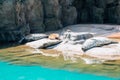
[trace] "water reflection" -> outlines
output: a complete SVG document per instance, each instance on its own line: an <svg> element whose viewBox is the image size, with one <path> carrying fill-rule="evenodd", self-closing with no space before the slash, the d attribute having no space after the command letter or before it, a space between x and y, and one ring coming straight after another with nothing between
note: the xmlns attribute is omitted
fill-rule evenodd
<svg viewBox="0 0 120 80"><path fill-rule="evenodd" d="M64 55L61 55L58 57L45 56L41 54L33 54L29 52L29 50L33 50L32 49L25 46L16 46L18 47L14 47L3 49L0 50L0 60L6 61L10 63L10 64L23 65L40 65L40 66L53 68L71 71L74 71L80 73L80 72L84 73L88 73L97 75L101 75L106 76L118 78L120 77L119 74L120 76L120 61L110 61L98 60L94 58L90 58L83 56L82 55L80 59L80 56L76 55L74 55L74 58L72 53L64 53ZM49 50L51 51L45 51L48 53L53 55L56 54L54 53L59 54L59 52L53 51Z"/></svg>

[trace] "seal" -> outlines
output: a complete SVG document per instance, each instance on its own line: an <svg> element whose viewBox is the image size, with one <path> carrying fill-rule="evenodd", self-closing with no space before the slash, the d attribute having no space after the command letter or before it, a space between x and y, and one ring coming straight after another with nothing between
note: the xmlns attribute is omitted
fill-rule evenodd
<svg viewBox="0 0 120 80"><path fill-rule="evenodd" d="M110 44L117 43L119 42L117 42L112 40L105 37L95 37L91 38L85 41L82 46L82 50L85 51L89 50L90 49L95 47L99 47Z"/></svg>

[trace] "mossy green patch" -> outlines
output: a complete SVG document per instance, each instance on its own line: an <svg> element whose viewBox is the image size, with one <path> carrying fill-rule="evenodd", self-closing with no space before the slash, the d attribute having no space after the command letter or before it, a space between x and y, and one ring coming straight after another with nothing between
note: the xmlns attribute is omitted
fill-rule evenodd
<svg viewBox="0 0 120 80"><path fill-rule="evenodd" d="M34 50L33 49L26 46L17 46L15 47L11 47L0 49L0 60L2 61L6 61L10 63L10 64L21 65L39 65L44 67L48 67L56 69L63 69L71 71L81 72L86 73L91 73L99 75L103 75L113 77L119 77L120 71L120 61L107 61L102 64L95 64L89 65L91 64L86 64L80 59L76 60L78 61L74 63L68 60L69 61L65 61L63 57L63 56L56 57L52 57L44 56L41 54L34 54L30 52L30 50ZM50 50L51 51L46 51L47 53L49 52L51 53L57 53L57 51L53 51L53 52Z"/></svg>

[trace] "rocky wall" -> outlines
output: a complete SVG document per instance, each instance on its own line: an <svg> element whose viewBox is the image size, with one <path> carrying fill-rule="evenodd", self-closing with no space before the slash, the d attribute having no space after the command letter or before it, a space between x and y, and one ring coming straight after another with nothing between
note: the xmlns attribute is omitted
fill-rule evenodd
<svg viewBox="0 0 120 80"><path fill-rule="evenodd" d="M76 8L71 5L71 1L67 0L0 0L0 41L13 41L18 40L22 37L30 33L38 33L47 31L56 30L68 25L75 24L77 16L77 13ZM16 36L16 34L18 35L20 36Z"/></svg>
<svg viewBox="0 0 120 80"><path fill-rule="evenodd" d="M0 41L13 41L18 40L22 37L28 34L33 33L39 33L47 31L56 30L65 27L65 26L74 24L79 23L87 23L110 24L120 24L120 0L0 0ZM10 35L12 36L7 36ZM15 36L18 35L20 36Z"/></svg>
<svg viewBox="0 0 120 80"><path fill-rule="evenodd" d="M78 15L78 23L97 23L104 24L102 23L109 24L120 24L120 0L74 0L73 5L76 7Z"/></svg>

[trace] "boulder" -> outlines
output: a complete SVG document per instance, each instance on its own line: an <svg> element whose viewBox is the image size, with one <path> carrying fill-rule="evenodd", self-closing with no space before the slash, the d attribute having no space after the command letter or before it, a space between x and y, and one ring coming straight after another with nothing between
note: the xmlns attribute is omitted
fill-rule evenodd
<svg viewBox="0 0 120 80"><path fill-rule="evenodd" d="M95 38L91 38L87 40L86 40L82 46L82 50L85 51L89 50L90 49L95 47L99 47L110 44L114 43L118 43L117 42L107 38L103 37L93 37Z"/></svg>
<svg viewBox="0 0 120 80"><path fill-rule="evenodd" d="M45 48L51 46L58 44L62 41L58 40L51 40L46 38L44 39L43 39L31 42L26 43L26 47L27 46L37 49Z"/></svg>

